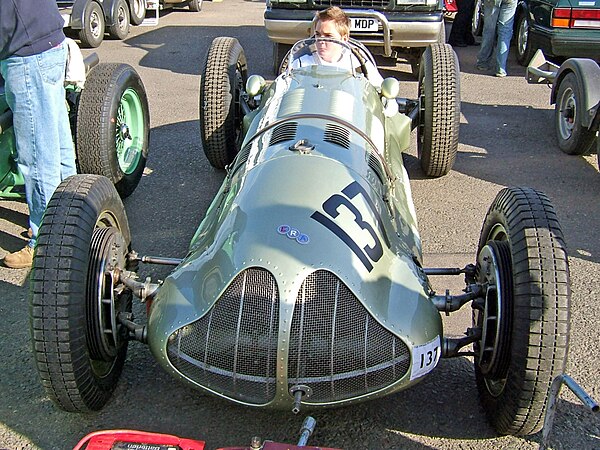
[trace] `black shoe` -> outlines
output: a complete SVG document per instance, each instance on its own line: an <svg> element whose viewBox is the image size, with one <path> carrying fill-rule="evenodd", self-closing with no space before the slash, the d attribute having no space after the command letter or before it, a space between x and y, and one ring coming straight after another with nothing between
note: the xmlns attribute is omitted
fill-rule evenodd
<svg viewBox="0 0 600 450"><path fill-rule="evenodd" d="M451 46L456 47L467 47L467 43L466 43L462 41L458 41L454 42L448 42Z"/></svg>

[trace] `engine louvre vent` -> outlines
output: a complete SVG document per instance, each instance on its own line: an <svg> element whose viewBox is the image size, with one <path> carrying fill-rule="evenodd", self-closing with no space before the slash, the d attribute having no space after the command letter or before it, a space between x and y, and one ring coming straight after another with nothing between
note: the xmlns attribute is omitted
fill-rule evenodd
<svg viewBox="0 0 600 450"><path fill-rule="evenodd" d="M334 402L352 398L381 389L397 381L407 373L410 363L409 349L403 341L388 331L375 320L341 280L328 271L319 270L307 277L303 283L297 298L292 321L288 365L288 386L307 385L312 389L312 395L304 401L310 403Z"/></svg>
<svg viewBox="0 0 600 450"><path fill-rule="evenodd" d="M348 149L350 148L350 132L348 129L338 125L332 124L326 124L325 129L324 136L324 140L326 141Z"/></svg>
<svg viewBox="0 0 600 450"><path fill-rule="evenodd" d="M169 338L167 352L169 360L177 370L194 382L233 399L254 404L266 404L274 398L276 383L276 359L279 317L279 296L276 281L269 271L258 268L250 268L239 274L207 314L200 319L175 331Z"/></svg>
<svg viewBox="0 0 600 450"><path fill-rule="evenodd" d="M295 139L297 130L298 124L297 122L286 122L274 128L270 140L269 145L271 145Z"/></svg>
<svg viewBox="0 0 600 450"><path fill-rule="evenodd" d="M374 153L369 153L368 161L368 165L371 170L375 173L382 185L386 185L385 184L384 180L386 179L385 177L384 170L381 165L380 161L372 154Z"/></svg>

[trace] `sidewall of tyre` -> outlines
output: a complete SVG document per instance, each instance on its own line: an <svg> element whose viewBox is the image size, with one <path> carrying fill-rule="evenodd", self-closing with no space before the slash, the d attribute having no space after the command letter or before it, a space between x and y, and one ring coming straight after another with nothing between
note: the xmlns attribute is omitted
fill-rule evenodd
<svg viewBox="0 0 600 450"><path fill-rule="evenodd" d="M208 160L213 167L222 169L232 162L239 150L238 136L241 130L242 112L238 103L240 90L245 88L245 83L247 79L247 63L243 49L236 38L220 37L213 40L206 59L205 68L201 80L199 105L200 111L200 127L203 150ZM241 86L237 86L238 78L238 73L241 77Z"/></svg>
<svg viewBox="0 0 600 450"><path fill-rule="evenodd" d="M127 4L126 0L118 0L114 8L115 14L114 20L114 24L109 27L108 32L111 37L115 39L122 40L128 36L130 28L130 21L131 21L129 5Z"/></svg>
<svg viewBox="0 0 600 450"><path fill-rule="evenodd" d="M572 72L566 74L560 83L556 97L554 116L556 137L559 147L564 153L572 155L581 155L587 153L590 149L593 143L596 132L582 125L581 120L581 116L585 113L582 102L582 94L577 79L577 75ZM563 120L562 113L562 106L563 98L569 89L572 93L575 104L575 114L571 136L565 140L561 135L560 127Z"/></svg>
<svg viewBox="0 0 600 450"><path fill-rule="evenodd" d="M95 48L101 44L104 38L105 22L104 14L101 6L95 1L88 1L90 2L86 5L83 22L83 27L78 34L82 47ZM91 26L91 17L95 12L100 23L100 33L98 37L94 36Z"/></svg>
<svg viewBox="0 0 600 450"><path fill-rule="evenodd" d="M136 25L140 25L145 18L146 13L146 9L145 0L129 0L129 6L130 18L131 24Z"/></svg>
<svg viewBox="0 0 600 450"><path fill-rule="evenodd" d="M568 260L562 232L556 215L549 199L543 194L528 188L506 188L499 193L489 209L482 228L479 244L479 251L491 240L509 241L513 295L509 297L512 319L509 325L509 350L499 356L502 366L507 367L506 376L499 378L501 389L488 389L488 381L475 361L476 379L482 405L491 424L500 434L519 435L528 435L536 433L543 427L552 381L564 371L567 359L570 321L570 286Z"/></svg>
<svg viewBox="0 0 600 450"><path fill-rule="evenodd" d="M202 8L202 0L190 0L188 4L190 10L194 12L200 12Z"/></svg>
<svg viewBox="0 0 600 450"><path fill-rule="evenodd" d="M417 129L417 146L421 167L427 176L438 177L447 174L451 169L455 161L458 145L460 118L460 86L459 77L460 71L457 55L449 44L438 43L429 46L425 51L421 60L418 85L420 105L420 112L419 125Z"/></svg>
<svg viewBox="0 0 600 450"><path fill-rule="evenodd" d="M99 226L112 225L119 230L128 248L130 244L130 230L122 203L112 183L104 177L93 175L75 175L62 182L49 202L39 233L31 277L30 322L34 353L38 372L47 395L61 408L66 411L83 412L98 410L107 402L114 390L122 370L127 350L127 341L123 342L114 358L103 373L99 373L90 357L87 341L88 311L92 300L86 295L89 284L98 282L87 278L90 264L90 244L94 230Z"/></svg>
<svg viewBox="0 0 600 450"><path fill-rule="evenodd" d="M79 96L76 132L76 147L79 172L103 175L110 179L123 199L131 194L138 185L144 170L148 153L149 137L149 111L146 91L139 75L134 68L126 64L100 64L92 69L88 75L85 87ZM143 117L143 130L140 137L142 140L136 165L126 173L120 167L115 138L117 133L117 115L122 97L127 89L132 89L138 96Z"/></svg>
<svg viewBox="0 0 600 450"><path fill-rule="evenodd" d="M517 59L519 63L523 66L527 66L533 56L534 52L532 48L531 42L531 38L529 35L530 30L526 13L523 11L519 13L517 11L516 30L516 39ZM522 30L523 26L528 28L527 39L525 43L525 47L522 51L521 48L523 42L521 42L522 36Z"/></svg>

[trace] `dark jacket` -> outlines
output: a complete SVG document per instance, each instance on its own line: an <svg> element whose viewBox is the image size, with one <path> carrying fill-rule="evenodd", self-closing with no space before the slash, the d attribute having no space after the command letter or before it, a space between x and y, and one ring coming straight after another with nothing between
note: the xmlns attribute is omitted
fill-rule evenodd
<svg viewBox="0 0 600 450"><path fill-rule="evenodd" d="M13 56L29 56L41 53L60 44L65 38L63 31L64 21L60 14L55 0L0 0L0 60Z"/></svg>

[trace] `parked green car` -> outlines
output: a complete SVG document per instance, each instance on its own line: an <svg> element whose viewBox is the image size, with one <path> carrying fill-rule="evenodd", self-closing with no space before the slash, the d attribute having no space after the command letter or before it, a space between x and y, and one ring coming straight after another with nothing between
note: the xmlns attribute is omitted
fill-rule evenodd
<svg viewBox="0 0 600 450"><path fill-rule="evenodd" d="M517 58L520 64L527 66L537 49L541 49L546 56L562 59L573 57L589 58L600 62L600 0L588 0L584 1L570 0L522 0L518 2L514 25L514 40L516 47ZM481 35L483 28L483 21L485 5L485 0L476 0L475 12L473 18L473 32L477 35Z"/></svg>
<svg viewBox="0 0 600 450"><path fill-rule="evenodd" d="M149 133L149 111L146 91L139 75L134 68L126 64L98 63L98 57L94 54L85 60L87 74L84 90L68 87L66 91L66 96L75 146L78 172L104 175L111 180L122 197L130 195L138 184L144 170L148 153ZM22 197L24 193L24 181L17 165L17 156L14 133L12 125L12 114L6 101L3 80L0 85L0 197Z"/></svg>
<svg viewBox="0 0 600 450"><path fill-rule="evenodd" d="M449 44L436 43L427 48L421 58L417 99L399 98L399 81L389 78L379 84L370 67L371 54L357 42L343 43L324 38L303 40L292 47L286 71L269 84L259 75L249 76L245 53L236 38L222 37L212 41L200 83L200 125L203 150L211 165L228 170L224 180L182 259L139 255L131 250L131 234L123 204L107 179L90 175L73 176L60 185L45 216L35 254L30 308L35 361L47 395L63 410L86 411L101 409L113 393L124 364L129 340L146 342L158 363L172 376L201 391L247 407L281 409L297 413L302 409L349 405L388 395L414 386L436 369L440 359L470 355L483 408L499 433L525 435L540 431L548 408L552 382L565 368L568 348L570 291L567 253L558 220L548 197L530 188L502 189L487 213L472 263L463 268L425 268L408 174L402 161L416 127L418 157L425 175L442 177L452 169L458 144L460 96L458 59ZM474 320L460 338L445 334L442 316L467 307ZM173 270L162 282L137 280L136 263L173 264ZM452 275L465 276L464 293L433 292L429 276ZM133 296L146 304L147 317L134 317ZM337 59L327 59L319 50L341 45ZM89 218L75 231L70 224L79 217ZM56 255L63 255L64 264L56 267ZM445 233L452 225L450 220L440 226ZM346 57L347 65L331 64Z"/></svg>

